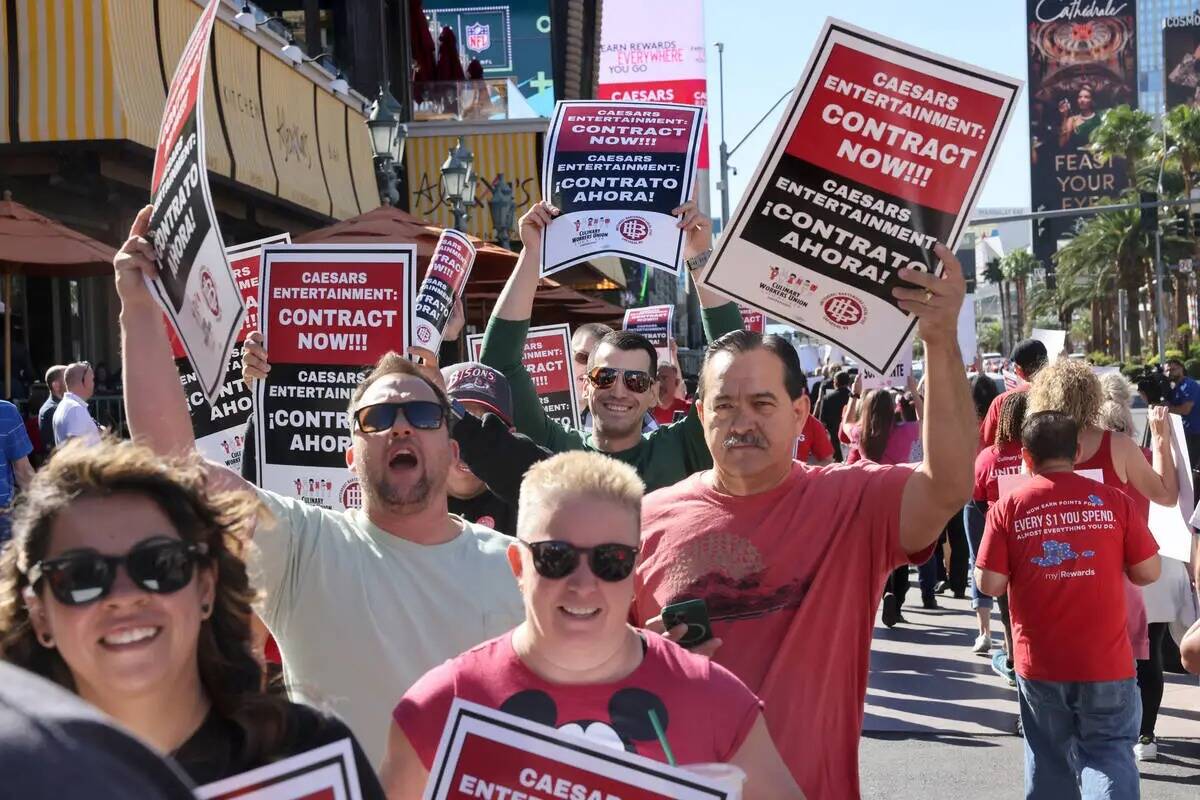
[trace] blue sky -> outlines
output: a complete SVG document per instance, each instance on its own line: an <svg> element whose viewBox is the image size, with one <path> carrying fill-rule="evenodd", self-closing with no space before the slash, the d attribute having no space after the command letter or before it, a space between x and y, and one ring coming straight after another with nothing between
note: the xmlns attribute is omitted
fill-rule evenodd
<svg viewBox="0 0 1200 800"><path fill-rule="evenodd" d="M724 41L726 139L731 149L786 90L797 83L827 15L923 48L1026 81L1025 2L1002 0L985 3L978 0L806 0L704 0L707 42ZM1028 125L1027 102L1023 89L997 160L982 193L979 207L1029 206ZM739 173L731 178L731 212L735 208L780 118L785 102L752 135L730 161ZM716 47L708 47L709 111L713 215L719 215L717 146L720 140L720 98Z"/></svg>

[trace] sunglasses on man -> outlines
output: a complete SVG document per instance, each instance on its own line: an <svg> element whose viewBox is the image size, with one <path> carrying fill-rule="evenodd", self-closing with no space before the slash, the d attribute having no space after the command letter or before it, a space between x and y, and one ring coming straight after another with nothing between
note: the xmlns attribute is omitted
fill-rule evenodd
<svg viewBox="0 0 1200 800"><path fill-rule="evenodd" d="M81 606L100 600L110 593L114 584L118 567L123 565L131 580L142 590L157 594L172 594L186 587L192 580L195 563L207 555L209 546L202 542L187 542L176 539L154 538L139 543L122 556L107 556L91 551L74 552L58 558L42 560L33 565L28 572L29 581L35 591L39 591L39 584L44 580L57 600L66 606Z"/></svg>
<svg viewBox="0 0 1200 800"><path fill-rule="evenodd" d="M389 430L393 427L398 414L403 413L404 419L413 427L420 430L435 430L441 427L447 416L447 409L439 402L414 400L413 401L382 403L362 407L354 412L355 425L362 433L373 433Z"/></svg>
<svg viewBox="0 0 1200 800"><path fill-rule="evenodd" d="M616 583L624 580L632 574L639 548L635 546L612 543L602 544L591 547L578 547L568 542L557 540L530 542L518 538L517 541L529 549L532 555L534 567L538 574L547 579L556 580L566 578L578 568L583 556L587 557L588 565L595 577L604 582Z"/></svg>
<svg viewBox="0 0 1200 800"><path fill-rule="evenodd" d="M624 370L611 367L597 366L587 373L587 377L592 386L598 389L608 389L615 385L618 378L622 378L627 390L637 394L642 394L648 391L653 383L653 379L648 372L637 370Z"/></svg>

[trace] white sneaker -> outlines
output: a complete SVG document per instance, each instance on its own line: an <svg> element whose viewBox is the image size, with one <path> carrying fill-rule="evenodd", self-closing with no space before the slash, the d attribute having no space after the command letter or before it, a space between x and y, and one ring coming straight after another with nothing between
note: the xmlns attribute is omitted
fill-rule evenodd
<svg viewBox="0 0 1200 800"><path fill-rule="evenodd" d="M980 634L976 639L971 652L978 655L986 655L991 651L992 642L990 634Z"/></svg>
<svg viewBox="0 0 1200 800"><path fill-rule="evenodd" d="M1155 761L1157 757L1157 747L1156 740L1149 737L1144 736L1139 738L1138 742L1134 746L1134 752L1136 760L1141 761Z"/></svg>

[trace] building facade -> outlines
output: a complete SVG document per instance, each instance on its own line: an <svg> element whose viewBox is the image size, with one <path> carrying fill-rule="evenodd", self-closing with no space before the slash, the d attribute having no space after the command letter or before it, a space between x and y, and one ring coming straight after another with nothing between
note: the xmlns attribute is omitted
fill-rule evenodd
<svg viewBox="0 0 1200 800"><path fill-rule="evenodd" d="M1162 39L1163 19L1185 15L1197 10L1200 5L1196 0L1137 0L1137 52L1138 74L1138 100L1140 109L1155 116L1160 116L1165 112Z"/></svg>

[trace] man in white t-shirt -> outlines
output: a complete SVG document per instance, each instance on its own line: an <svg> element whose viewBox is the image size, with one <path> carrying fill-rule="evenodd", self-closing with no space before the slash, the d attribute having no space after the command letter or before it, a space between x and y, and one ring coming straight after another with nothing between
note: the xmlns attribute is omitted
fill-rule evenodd
<svg viewBox="0 0 1200 800"><path fill-rule="evenodd" d="M516 626L524 617L523 603L505 557L509 538L447 513L446 480L458 446L449 437L449 404L443 392L427 380L410 361L394 353L386 355L355 391L350 407L352 443L345 460L362 485L363 508L336 513L264 490L255 490L275 519L254 529L252 572L265 597L259 611L281 650L289 692L295 699L332 708L346 720L377 767L383 757L392 709L407 689L429 669ZM156 305L142 277L156 274L153 248L145 238L150 208L141 212L115 261L117 290L120 297L127 413L131 432L161 454L191 454L195 447L187 405ZM256 489L237 474L210 461L213 488Z"/></svg>
<svg viewBox="0 0 1200 800"><path fill-rule="evenodd" d="M86 362L78 362L67 366L64 375L66 390L54 411L52 425L56 446L63 446L69 439L78 438L90 445L98 444L101 440L100 428L90 414L86 403L93 395L95 386L93 368Z"/></svg>

